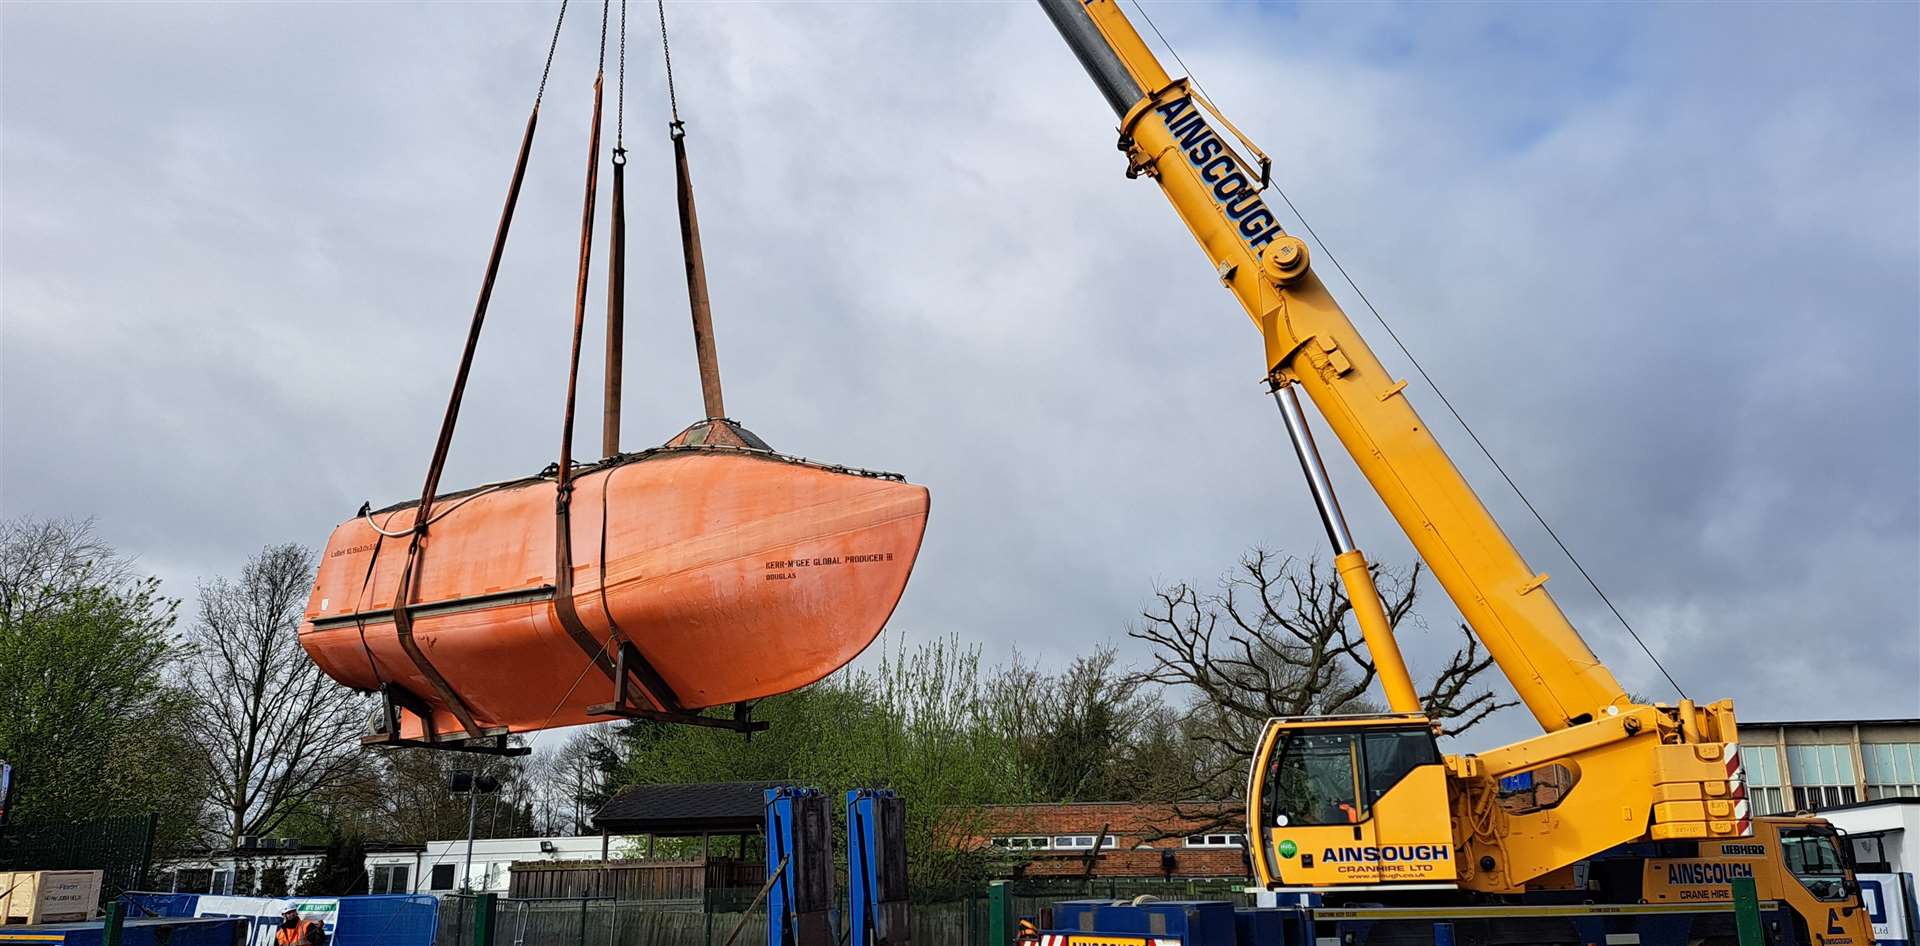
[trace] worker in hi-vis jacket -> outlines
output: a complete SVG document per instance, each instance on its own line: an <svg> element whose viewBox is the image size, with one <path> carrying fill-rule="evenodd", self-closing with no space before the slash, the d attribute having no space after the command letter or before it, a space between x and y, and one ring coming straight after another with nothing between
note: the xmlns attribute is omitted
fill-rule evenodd
<svg viewBox="0 0 1920 946"><path fill-rule="evenodd" d="M276 946L323 946L327 941L324 926L317 920L303 919L295 908L290 907L282 913L281 923L274 940Z"/></svg>

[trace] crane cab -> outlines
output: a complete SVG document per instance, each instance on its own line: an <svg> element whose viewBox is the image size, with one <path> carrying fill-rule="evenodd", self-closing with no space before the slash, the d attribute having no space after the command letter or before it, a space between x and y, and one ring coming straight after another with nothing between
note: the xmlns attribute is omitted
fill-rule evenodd
<svg viewBox="0 0 1920 946"><path fill-rule="evenodd" d="M1266 888L1294 887L1315 889L1399 887L1454 888L1458 875L1445 765L1429 718L1416 713L1270 719L1257 743L1248 792L1249 845L1256 880Z"/></svg>
<svg viewBox="0 0 1920 946"><path fill-rule="evenodd" d="M1851 847L1844 835L1823 819L1811 816L1772 815L1754 819L1752 837L1740 839L1661 843L1648 855L1631 849L1592 860L1591 874L1607 899L1614 902L1687 903L1731 901L1733 879L1752 878L1759 899L1780 901L1789 909L1795 929L1792 941L1817 946L1866 946L1874 941L1869 911L1864 907L1854 869Z"/></svg>

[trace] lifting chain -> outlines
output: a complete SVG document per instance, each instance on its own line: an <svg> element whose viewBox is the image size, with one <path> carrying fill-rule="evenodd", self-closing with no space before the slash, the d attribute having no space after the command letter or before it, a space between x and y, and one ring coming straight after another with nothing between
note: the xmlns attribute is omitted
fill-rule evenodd
<svg viewBox="0 0 1920 946"><path fill-rule="evenodd" d="M680 131L683 125L677 112L677 98L674 81L668 33L664 9L664 0L656 0L661 32L666 83L669 96L671 118L670 127L676 131Z"/></svg>

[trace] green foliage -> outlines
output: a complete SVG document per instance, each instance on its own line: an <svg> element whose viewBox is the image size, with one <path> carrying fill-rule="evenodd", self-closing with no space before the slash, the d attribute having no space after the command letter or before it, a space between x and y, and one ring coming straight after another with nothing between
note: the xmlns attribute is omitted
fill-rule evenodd
<svg viewBox="0 0 1920 946"><path fill-rule="evenodd" d="M771 722L771 731L748 740L717 730L637 723L622 729L625 762L608 785L764 780L821 788L836 795L855 787L891 788L908 799L910 879L923 897L973 888L985 876L984 806L1001 803L1135 800L1168 803L1186 819L1215 819L1209 826L1234 827L1241 813L1214 803L1241 793L1255 737L1270 716L1360 711L1368 708L1375 671L1357 635L1341 583L1318 566L1255 549L1209 595L1184 584L1163 590L1130 635L1148 645L1146 669L1127 671L1109 647L1084 655L1060 671L1048 672L1015 658L1011 665L982 670L978 650L951 639L882 653L877 670L845 672L812 687L758 703L756 717ZM1470 638L1428 686L1428 711L1465 729L1504 705L1475 682L1489 665ZM1421 572L1380 577L1390 620L1397 623L1412 614ZM698 846L660 839L655 854L675 857L696 854Z"/></svg>
<svg viewBox="0 0 1920 946"><path fill-rule="evenodd" d="M755 715L772 723L771 732L748 739L717 730L637 724L626 729L630 750L621 781L625 785L736 780L773 780L820 788L837 799L854 787L891 788L908 799L909 872L917 888L960 888L976 882L982 872L977 856L950 842L971 834L977 805L1030 800L1033 779L1022 770L1018 748L1001 728L988 683L981 675L978 651L950 640L885 654L877 671L847 671L815 686L759 703Z"/></svg>
<svg viewBox="0 0 1920 946"><path fill-rule="evenodd" d="M304 872L296 896L341 896L368 893L368 878L365 865L366 846L363 838L356 834L342 834L330 836L320 862L315 869Z"/></svg>
<svg viewBox="0 0 1920 946"><path fill-rule="evenodd" d="M1053 676L1023 663L1017 654L1011 666L993 675L988 694L996 727L1011 741L1030 797L1051 801L1094 801L1131 799L1137 792L1140 740L1158 704L1125 682L1117 668L1117 654L1109 646L1075 659L1064 672Z"/></svg>
<svg viewBox="0 0 1920 946"><path fill-rule="evenodd" d="M188 767L179 763L193 751L188 729L193 701L172 679L181 649L172 634L177 602L160 594L157 579L135 575L129 564L93 536L90 523L19 519L0 524L0 758L13 763L22 783L12 817L32 822L78 821L102 816L159 812L161 846L179 843L191 832L204 793Z"/></svg>
<svg viewBox="0 0 1920 946"><path fill-rule="evenodd" d="M290 892L288 888L288 870L284 865L276 863L267 866L260 872L260 895L268 897L286 897Z"/></svg>

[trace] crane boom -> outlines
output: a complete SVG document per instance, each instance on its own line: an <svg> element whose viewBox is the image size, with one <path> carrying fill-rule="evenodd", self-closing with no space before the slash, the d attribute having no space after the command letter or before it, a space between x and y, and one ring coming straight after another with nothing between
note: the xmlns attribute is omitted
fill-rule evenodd
<svg viewBox="0 0 1920 946"><path fill-rule="evenodd" d="M1543 728L1555 731L1632 704L1626 692L1588 647L1544 586L1547 576L1531 569L1413 408L1403 382L1391 376L1309 266L1305 244L1285 232L1259 195L1262 175L1207 122L1208 105L1186 79L1172 80L1112 0L1039 0L1121 121L1122 146L1130 155L1129 176L1148 175L1157 182L1263 336L1269 376L1276 386L1295 384L1306 393Z"/></svg>
<svg viewBox="0 0 1920 946"><path fill-rule="evenodd" d="M1322 892L1404 887L1514 894L1564 874L1582 859L1627 843L1742 838L1752 834L1731 701L1645 705L1633 700L1588 647L1500 527L1409 402L1405 381L1393 379L1313 271L1306 243L1286 233L1261 197L1271 163L1186 80L1169 76L1112 0L1038 0L1116 113L1128 176L1154 179L1262 335L1267 375L1336 553L1336 562L1392 713L1354 717L1269 719L1253 749L1247 795L1250 861L1261 886ZM1545 732L1477 754L1442 756L1383 613L1364 558L1346 526L1298 401L1305 392Z"/></svg>

